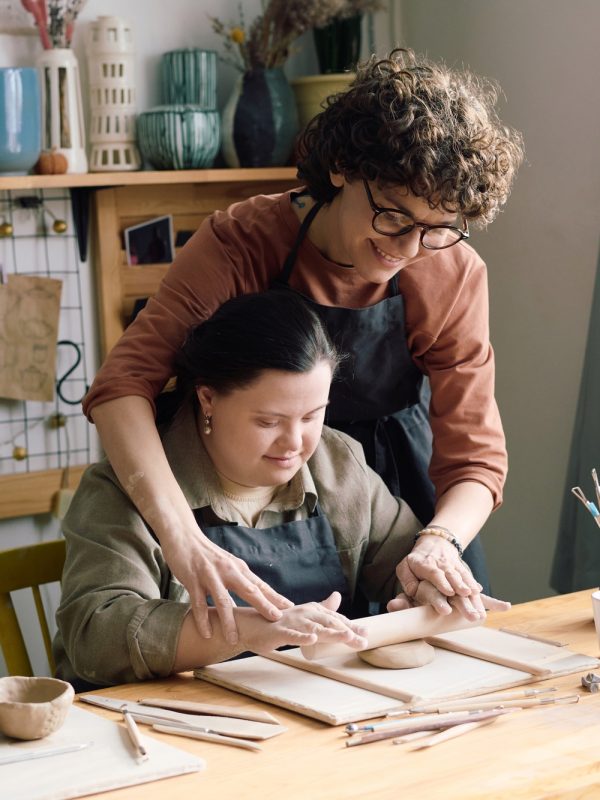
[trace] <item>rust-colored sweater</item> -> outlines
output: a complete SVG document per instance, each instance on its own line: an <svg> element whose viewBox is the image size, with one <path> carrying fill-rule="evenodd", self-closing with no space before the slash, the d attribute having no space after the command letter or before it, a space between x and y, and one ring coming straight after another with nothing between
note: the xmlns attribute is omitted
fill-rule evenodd
<svg viewBox="0 0 600 800"><path fill-rule="evenodd" d="M504 437L494 394L494 359L489 337L486 265L469 245L462 243L435 253L399 271L399 288L404 298L408 345L417 367L429 377L431 388L430 420L433 433L433 453L430 472L438 496L461 481L479 481L492 492L496 507L500 502L507 467ZM143 396L152 402L171 376L173 359L189 328L211 315L219 306L234 295L266 290L279 272L300 228L288 193L271 196L260 195L241 202L206 219L175 260L156 293L109 354L84 401L85 415L102 402L128 395ZM290 285L322 304L357 308L374 304L385 297L389 287L364 281L355 271L330 261L306 237L300 248Z"/></svg>

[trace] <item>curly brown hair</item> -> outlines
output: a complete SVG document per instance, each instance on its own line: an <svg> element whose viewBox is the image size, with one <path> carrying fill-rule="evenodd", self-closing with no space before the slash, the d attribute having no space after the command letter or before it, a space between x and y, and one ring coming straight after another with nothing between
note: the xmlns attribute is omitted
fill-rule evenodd
<svg viewBox="0 0 600 800"><path fill-rule="evenodd" d="M327 98L325 109L311 121L301 136L298 149L298 175L316 200L330 202L339 190L329 179L330 172L342 173L347 180L364 179L386 186L402 186L428 201L430 206L458 212L471 221L484 225L493 219L508 197L515 174L523 158L522 138L520 133L503 125L494 110L499 90L495 83L464 71L457 71L403 49L396 49L384 60L372 57L358 67L357 76L347 91Z"/></svg>

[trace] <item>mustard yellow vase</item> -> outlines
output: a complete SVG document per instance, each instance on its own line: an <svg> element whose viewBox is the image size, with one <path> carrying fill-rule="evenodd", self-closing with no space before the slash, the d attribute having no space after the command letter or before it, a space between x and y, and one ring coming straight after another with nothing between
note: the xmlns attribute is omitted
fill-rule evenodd
<svg viewBox="0 0 600 800"><path fill-rule="evenodd" d="M355 72L342 72L300 77L290 81L295 95L300 128L303 129L314 116L322 111L327 97L347 90L350 84L355 77Z"/></svg>

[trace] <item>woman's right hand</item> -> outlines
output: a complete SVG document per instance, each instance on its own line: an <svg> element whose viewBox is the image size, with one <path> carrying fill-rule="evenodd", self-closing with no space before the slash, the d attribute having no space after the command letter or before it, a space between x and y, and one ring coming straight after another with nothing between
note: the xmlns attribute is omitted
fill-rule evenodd
<svg viewBox="0 0 600 800"><path fill-rule="evenodd" d="M293 603L270 587L267 583L254 574L243 560L227 552L213 543L197 528L179 537L171 536L162 539L161 545L164 557L172 572L188 591L194 620L200 634L204 639L213 636L209 618L207 598L210 596L217 612L224 637L229 644L236 644L239 638L234 613L235 604L228 591L233 592L251 606L265 619L271 622L281 620L283 611L293 607Z"/></svg>
<svg viewBox="0 0 600 800"><path fill-rule="evenodd" d="M337 612L341 601L340 592L334 592L322 602L310 602L294 606L284 611L278 621L269 623L255 614L243 615L239 616L243 644L249 651L265 654L285 645L300 646L330 642L341 642L356 650L367 646L366 629Z"/></svg>

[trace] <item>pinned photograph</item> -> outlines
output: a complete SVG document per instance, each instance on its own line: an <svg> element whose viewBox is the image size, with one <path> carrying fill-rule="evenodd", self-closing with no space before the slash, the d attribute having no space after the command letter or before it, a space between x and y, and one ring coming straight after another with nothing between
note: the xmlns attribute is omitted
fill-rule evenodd
<svg viewBox="0 0 600 800"><path fill-rule="evenodd" d="M124 229L124 238L128 265L171 263L174 258L174 250L173 223L171 215L167 215Z"/></svg>

